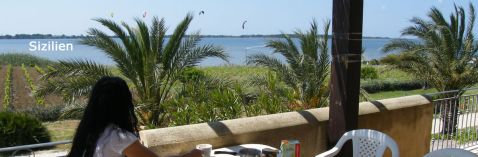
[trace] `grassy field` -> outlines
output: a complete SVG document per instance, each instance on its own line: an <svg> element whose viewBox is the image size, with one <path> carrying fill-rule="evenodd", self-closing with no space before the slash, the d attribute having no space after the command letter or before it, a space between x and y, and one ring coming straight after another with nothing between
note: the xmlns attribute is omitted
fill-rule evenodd
<svg viewBox="0 0 478 157"><path fill-rule="evenodd" d="M215 66L213 67L200 67L199 69L204 71L206 74L222 78L227 78L236 81L240 83L245 82L256 75L260 75L268 73L268 69L262 67L242 66Z"/></svg>
<svg viewBox="0 0 478 157"><path fill-rule="evenodd" d="M256 75L265 74L269 70L263 67L243 66L215 66L213 67L201 67L198 69L205 71L205 73L214 76L225 78L229 78L236 81L241 82L245 81L252 77L252 76ZM378 80L387 80L391 79L396 80L413 80L413 77L406 73L400 70L394 69L388 66L379 65L381 66L374 66L377 71L379 76ZM369 80L363 80L360 82L365 82Z"/></svg>
<svg viewBox="0 0 478 157"><path fill-rule="evenodd" d="M223 78L228 78L242 84L246 82L251 78L256 75L261 75L266 73L269 71L265 68L260 67L244 66L220 66L216 67L204 67L198 68L203 71L207 74L218 77ZM413 77L406 73L402 71L385 66L373 66L376 68L379 77L378 80L395 80L404 81L413 80ZM382 92L370 94L371 98L375 100L383 99L388 98L398 97L410 95L421 94L436 92L436 90L432 89L425 89L427 90L417 89L419 90L399 91L392 91ZM371 80L361 80L361 83L364 83Z"/></svg>
<svg viewBox="0 0 478 157"><path fill-rule="evenodd" d="M51 122L47 122L43 123L44 127L45 125L49 131L51 136L52 136L52 141L57 141L72 140L75 132L76 127L78 126L79 122L78 120L63 120L61 121ZM55 148L55 149L66 150L70 148L72 146L69 144L65 145L60 145Z"/></svg>
<svg viewBox="0 0 478 157"><path fill-rule="evenodd" d="M426 89L408 90L404 90L390 91L386 91L377 93L369 94L373 100L377 100L390 98L407 96L412 95L427 94L439 92L435 89L431 88L430 89ZM474 94L478 94L478 89L476 90L469 90L464 93L464 95ZM471 87L472 88L477 88L478 86L478 84Z"/></svg>
<svg viewBox="0 0 478 157"><path fill-rule="evenodd" d="M47 59L37 57L33 55L25 53L0 53L0 65L5 65L10 64L14 66L21 66L21 64L24 64L28 66L31 65L45 66L54 64L57 63Z"/></svg>
<svg viewBox="0 0 478 157"><path fill-rule="evenodd" d="M386 91L377 93L369 94L372 99L375 100L385 99L390 98L406 96L413 95L422 94L433 93L437 91L434 89L418 89L416 90L398 91Z"/></svg>
<svg viewBox="0 0 478 157"><path fill-rule="evenodd" d="M391 79L396 80L413 80L413 78L411 75L404 72L400 70L389 67L391 66L380 65L378 66L373 66L377 71L379 76L378 80L387 80ZM366 80L362 80L362 82L364 81L368 81Z"/></svg>
<svg viewBox="0 0 478 157"><path fill-rule="evenodd" d="M373 66L376 68L379 77L378 80L393 80L406 81L415 79L411 76L411 75L400 70L389 67L389 66L380 65L378 66ZM413 95L422 94L424 94L438 92L434 89L417 89L415 90L404 90L390 91L386 91L375 93L370 94L371 99L376 100L398 97ZM370 80L361 80L361 84L366 82Z"/></svg>

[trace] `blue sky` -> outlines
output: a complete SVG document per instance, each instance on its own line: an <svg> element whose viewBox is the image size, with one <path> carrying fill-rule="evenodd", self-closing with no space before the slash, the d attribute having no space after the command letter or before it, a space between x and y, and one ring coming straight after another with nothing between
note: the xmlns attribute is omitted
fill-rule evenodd
<svg viewBox="0 0 478 157"><path fill-rule="evenodd" d="M307 29L311 20L315 17L320 23L325 19L330 19L332 12L332 0L173 0L94 0L83 0L79 1L65 0L11 0L0 2L0 34L37 33L61 34L74 35L85 34L89 27L101 27L91 19L99 17L110 18L110 13L114 14L113 20L131 22L134 17L141 17L147 11L146 20L150 21L153 16L164 17L171 33L176 24L189 12L195 13L195 18L189 30L200 30L201 34L218 35L265 34L277 34L281 32L289 33L297 29ZM408 20L414 16L425 17L431 7L435 6L448 16L453 9L453 2L468 7L469 0L364 0L364 36L376 36L399 37L402 29L410 24ZM248 21L244 30L240 27L244 19ZM205 15L197 16L200 10L205 11Z"/></svg>

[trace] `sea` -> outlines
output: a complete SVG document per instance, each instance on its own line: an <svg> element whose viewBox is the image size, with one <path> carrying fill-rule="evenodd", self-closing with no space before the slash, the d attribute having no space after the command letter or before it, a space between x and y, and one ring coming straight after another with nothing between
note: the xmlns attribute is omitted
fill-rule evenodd
<svg viewBox="0 0 478 157"><path fill-rule="evenodd" d="M75 59L88 60L101 64L110 65L114 65L113 61L99 49L89 46L80 44L81 39L0 39L0 53L26 53L55 61L64 60L71 60ZM202 67L212 66L235 65L246 65L246 59L248 55L261 53L278 57L279 59L284 60L281 56L273 53L273 50L265 46L267 41L276 39L278 38L255 37L244 38L234 37L229 37L223 38L216 37L212 38L202 38L198 45L210 44L222 47L229 56L229 60L228 62L215 58L206 58L197 65ZM378 59L386 55L381 50L384 45L392 39L385 38L363 38L362 46L365 51L362 56L364 60ZM43 43L54 42L58 43L73 44L73 49L69 51L31 51L30 42ZM114 40L119 41L119 38ZM299 44L296 39L296 44ZM331 49L330 44L328 49Z"/></svg>

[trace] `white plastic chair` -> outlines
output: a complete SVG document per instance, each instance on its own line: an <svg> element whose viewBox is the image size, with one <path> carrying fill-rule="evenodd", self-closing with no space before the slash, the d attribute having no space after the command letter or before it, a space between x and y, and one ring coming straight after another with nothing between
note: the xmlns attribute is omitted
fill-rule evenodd
<svg viewBox="0 0 478 157"><path fill-rule="evenodd" d="M444 149L440 149L429 153L424 156L425 157L478 157L478 155L475 154L466 150L455 148L448 148Z"/></svg>
<svg viewBox="0 0 478 157"><path fill-rule="evenodd" d="M399 151L398 147L396 143L392 138L385 134L381 132L373 130L365 129L360 129L358 130L353 130L345 133L339 140L335 146L331 149L316 156L317 157L332 157L338 154L340 150L346 141L352 139L353 151L353 157L363 157L365 156L370 157L379 157L383 156L384 152L387 147L392 151L392 157L399 157Z"/></svg>

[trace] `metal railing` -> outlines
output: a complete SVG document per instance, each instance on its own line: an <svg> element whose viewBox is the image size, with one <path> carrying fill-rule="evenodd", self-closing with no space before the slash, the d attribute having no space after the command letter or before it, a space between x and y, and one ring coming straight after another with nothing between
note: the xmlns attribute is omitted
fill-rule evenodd
<svg viewBox="0 0 478 157"><path fill-rule="evenodd" d="M478 125L478 94L463 94L458 96L466 91L478 90L478 88L470 88L470 89L450 91L428 94L427 95L432 97L434 110L431 133L432 137L430 147L430 151L446 148L455 148L468 149L478 145L478 131L477 133Z"/></svg>
<svg viewBox="0 0 478 157"><path fill-rule="evenodd" d="M64 144L69 144L73 142L71 140L67 140L65 141L60 141L54 142L42 143L27 145L16 146L10 147L0 148L0 153L11 152L12 152L10 156L14 156L20 151L26 151L30 152L31 156L35 157L35 153L34 149L40 148L51 147Z"/></svg>

